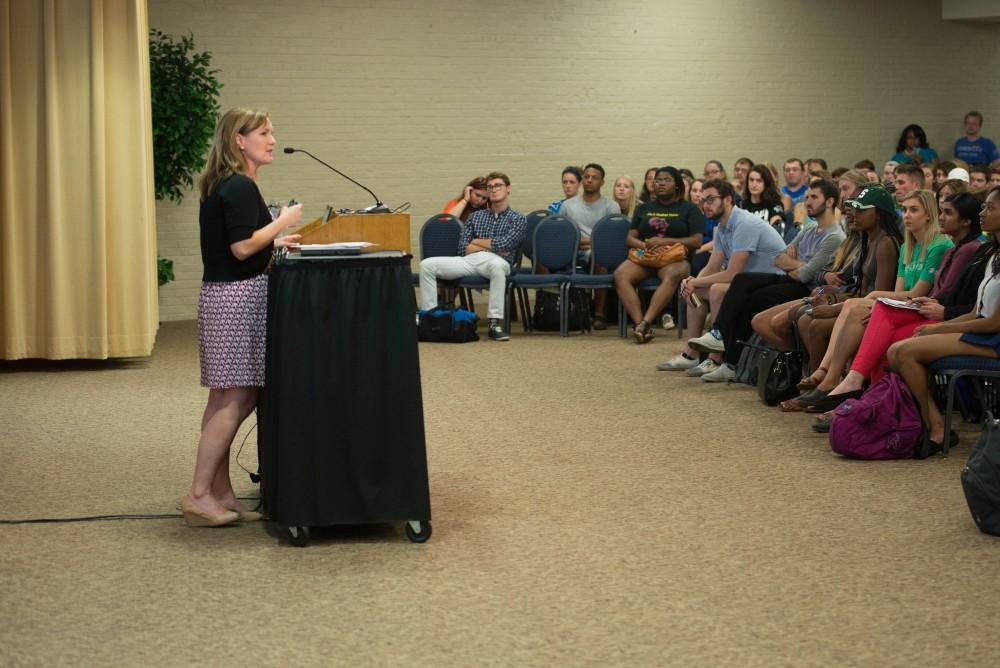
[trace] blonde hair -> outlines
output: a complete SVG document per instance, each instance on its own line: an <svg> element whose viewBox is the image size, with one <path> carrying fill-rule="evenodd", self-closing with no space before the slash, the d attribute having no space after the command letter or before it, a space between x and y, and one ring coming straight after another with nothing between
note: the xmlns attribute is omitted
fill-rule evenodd
<svg viewBox="0 0 1000 668"><path fill-rule="evenodd" d="M616 185L619 180L624 179L628 182L631 188L632 192L627 203L627 211L623 210L621 213L631 219L634 213L637 203L637 196L635 184L632 178L626 175L623 175L616 178L614 183ZM613 191L612 193L612 199L613 197Z"/></svg>
<svg viewBox="0 0 1000 668"><path fill-rule="evenodd" d="M855 168L849 170L840 176L840 180L846 180L861 188L869 187L870 182L865 171L860 169Z"/></svg>
<svg viewBox="0 0 1000 668"><path fill-rule="evenodd" d="M919 200L927 215L928 221L920 238L916 238L908 229L904 229L904 244L903 249L904 265L910 264L913 259L913 251L916 244L921 246L920 260L925 259L928 248L935 239L941 236L938 221L939 214L935 195L931 190L922 189L911 192L900 203L913 199Z"/></svg>
<svg viewBox="0 0 1000 668"><path fill-rule="evenodd" d="M219 120L215 129L213 145L208 156L206 170L199 181L199 188L201 201L205 200L220 181L234 174L247 174L247 163L236 142L235 134L245 135L264 125L269 119L268 112L245 108L233 108L226 112Z"/></svg>

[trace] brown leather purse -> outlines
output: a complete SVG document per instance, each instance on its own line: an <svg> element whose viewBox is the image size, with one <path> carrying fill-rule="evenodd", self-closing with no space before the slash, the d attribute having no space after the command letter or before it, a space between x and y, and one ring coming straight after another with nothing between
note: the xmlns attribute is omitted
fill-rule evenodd
<svg viewBox="0 0 1000 668"><path fill-rule="evenodd" d="M631 261L644 267L657 269L673 263L686 260L687 256L687 249L683 244L677 243L666 245L660 245L655 247L642 249L636 248L630 249L628 257Z"/></svg>

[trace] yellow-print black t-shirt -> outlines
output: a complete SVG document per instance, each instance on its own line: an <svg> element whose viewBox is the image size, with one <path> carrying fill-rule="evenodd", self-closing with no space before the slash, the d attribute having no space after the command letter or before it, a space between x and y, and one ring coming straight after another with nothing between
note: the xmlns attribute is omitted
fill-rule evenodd
<svg viewBox="0 0 1000 668"><path fill-rule="evenodd" d="M652 237L682 238L697 234L704 234L705 228L705 221L704 216L698 208L690 202L685 200L676 201L668 205L662 205L656 200L641 204L634 214L631 229L638 230L638 238L644 241Z"/></svg>

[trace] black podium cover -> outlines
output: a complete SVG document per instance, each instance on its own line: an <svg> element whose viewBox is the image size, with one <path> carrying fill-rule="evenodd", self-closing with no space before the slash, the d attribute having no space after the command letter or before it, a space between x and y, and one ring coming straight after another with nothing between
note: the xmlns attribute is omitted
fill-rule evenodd
<svg viewBox="0 0 1000 668"><path fill-rule="evenodd" d="M413 290L408 257L284 261L275 264L269 277L266 382L260 405L259 442L264 508L271 518L284 526L321 526L346 523L425 520L431 519Z"/></svg>

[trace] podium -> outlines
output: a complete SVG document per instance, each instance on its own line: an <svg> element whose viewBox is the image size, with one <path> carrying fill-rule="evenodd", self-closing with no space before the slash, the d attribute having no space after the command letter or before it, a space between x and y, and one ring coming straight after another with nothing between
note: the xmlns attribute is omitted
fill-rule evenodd
<svg viewBox="0 0 1000 668"><path fill-rule="evenodd" d="M412 254L410 235L410 215L403 213L372 213L368 214L354 214L332 215L325 223L321 217L299 229L297 233L302 235L301 244L321 244L354 241L367 241L378 245L371 249L375 251L390 250L399 250L406 254Z"/></svg>
<svg viewBox="0 0 1000 668"><path fill-rule="evenodd" d="M366 254L341 258L280 258L272 266L268 282L266 377L258 412L258 441L264 510L274 522L286 528L293 544L303 547L310 539L309 527L402 521L410 541L422 542L431 536L430 505L419 359L414 314L416 308L408 257L386 258Z"/></svg>

